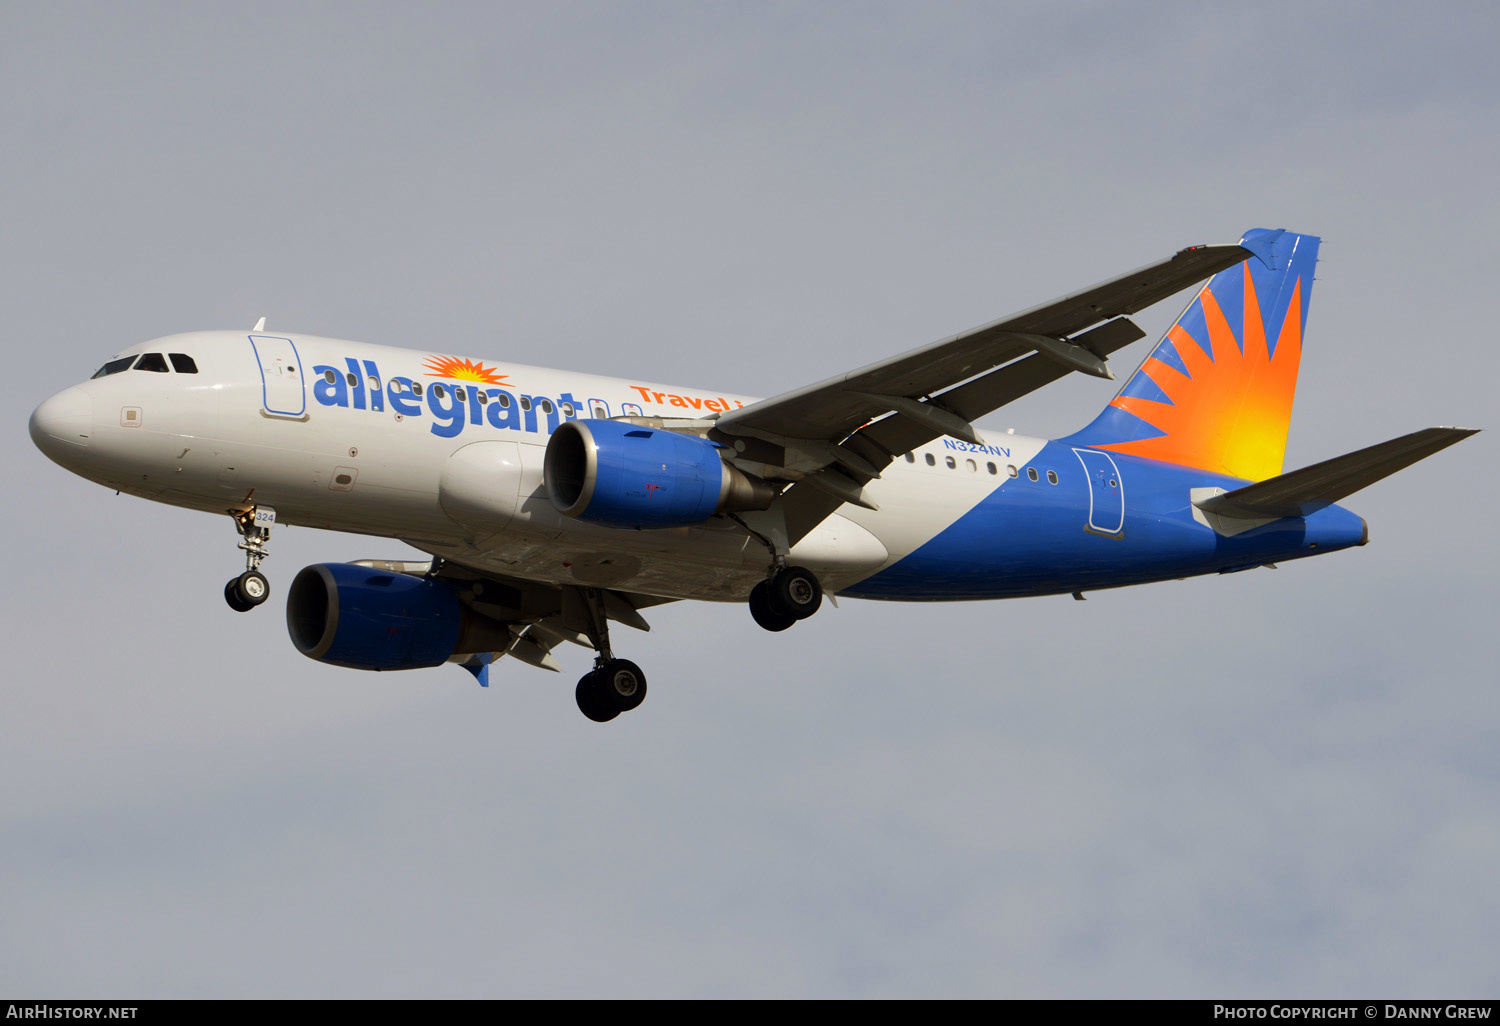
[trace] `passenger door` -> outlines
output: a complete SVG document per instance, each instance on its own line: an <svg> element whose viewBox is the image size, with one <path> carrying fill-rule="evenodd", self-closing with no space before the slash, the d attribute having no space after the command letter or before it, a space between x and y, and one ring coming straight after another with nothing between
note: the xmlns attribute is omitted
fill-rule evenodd
<svg viewBox="0 0 1500 1026"><path fill-rule="evenodd" d="M306 416L305 394L301 363L291 339L251 334L249 340L255 353L263 383L263 408L269 414L280 417L302 418Z"/></svg>

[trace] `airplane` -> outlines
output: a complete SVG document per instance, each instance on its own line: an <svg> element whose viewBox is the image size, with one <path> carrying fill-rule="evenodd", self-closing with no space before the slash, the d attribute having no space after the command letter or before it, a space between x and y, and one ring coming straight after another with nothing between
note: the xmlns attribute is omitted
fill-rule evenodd
<svg viewBox="0 0 1500 1026"><path fill-rule="evenodd" d="M817 613L824 597L933 601L1061 595L1261 567L1368 543L1368 525L1337 501L1476 432L1466 428L1432 427L1284 474L1283 461L1320 239L1281 229L1253 229L1235 245L1198 245L1094 286L918 349L768 399L298 334L224 330L171 335L122 349L90 378L43 401L28 422L34 444L63 468L124 494L231 517L247 567L223 589L229 607L248 612L271 594L262 566L274 524L293 524L402 540L432 558L315 564L296 573L287 592L286 626L297 651L324 664L378 671L460 664L488 687L491 665L502 656L557 672L553 650L566 641L594 650L594 666L574 688L579 710L599 723L639 707L648 690L645 672L612 650L610 623L650 630L641 610L676 599L745 602L759 626L778 633ZM980 433L973 421L1072 372L1113 379L1108 356L1146 335L1129 316L1207 278L1183 312L1090 425L1057 440Z"/></svg>

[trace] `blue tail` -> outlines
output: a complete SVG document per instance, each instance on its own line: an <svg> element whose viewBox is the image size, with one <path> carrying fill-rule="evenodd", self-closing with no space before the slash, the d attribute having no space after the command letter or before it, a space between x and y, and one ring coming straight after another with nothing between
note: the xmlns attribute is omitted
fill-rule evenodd
<svg viewBox="0 0 1500 1026"><path fill-rule="evenodd" d="M1253 229L1239 242L1252 256L1211 278L1112 401L1089 426L1065 440L1072 444L1107 449L1259 482L1281 473L1302 349L1303 334L1320 239L1283 230Z"/></svg>

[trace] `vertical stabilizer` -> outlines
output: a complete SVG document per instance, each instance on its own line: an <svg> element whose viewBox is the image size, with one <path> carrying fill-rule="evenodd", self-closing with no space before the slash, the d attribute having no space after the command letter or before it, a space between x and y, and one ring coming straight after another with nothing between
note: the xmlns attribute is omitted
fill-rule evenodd
<svg viewBox="0 0 1500 1026"><path fill-rule="evenodd" d="M1260 228L1247 233L1239 244L1253 256L1211 278L1103 412L1086 428L1065 440L1071 444L1100 448L1258 481L1278 475L1282 468L1319 243L1318 237Z"/></svg>

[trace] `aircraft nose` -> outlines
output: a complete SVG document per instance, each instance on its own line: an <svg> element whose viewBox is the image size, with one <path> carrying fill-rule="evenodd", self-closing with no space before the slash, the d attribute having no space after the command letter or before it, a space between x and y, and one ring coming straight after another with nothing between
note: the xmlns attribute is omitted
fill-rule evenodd
<svg viewBox="0 0 1500 1026"><path fill-rule="evenodd" d="M44 401L32 413L29 424L31 438L38 448L50 458L60 461L88 446L93 429L93 399L87 392L75 386L63 390Z"/></svg>

